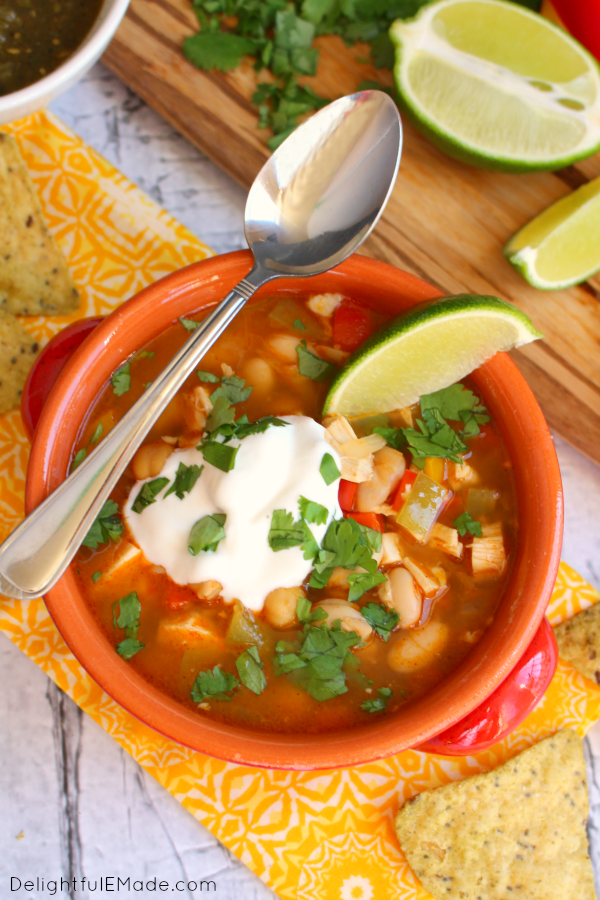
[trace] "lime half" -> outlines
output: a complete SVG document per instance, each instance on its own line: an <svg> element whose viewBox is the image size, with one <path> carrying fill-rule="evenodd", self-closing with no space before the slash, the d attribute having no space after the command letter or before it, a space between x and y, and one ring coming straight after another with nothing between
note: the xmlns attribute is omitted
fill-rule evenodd
<svg viewBox="0 0 600 900"><path fill-rule="evenodd" d="M563 289L582 282L600 270L600 177L555 203L521 229L504 247L504 255L529 283L538 288L548 290Z"/></svg>
<svg viewBox="0 0 600 900"><path fill-rule="evenodd" d="M386 412L413 404L424 394L431 393L455 383L496 353L520 346L542 337L535 329L528 317L513 306L496 297L464 294L420 304L382 328L351 355L334 380L325 401L323 413L350 416Z"/></svg>
<svg viewBox="0 0 600 900"><path fill-rule="evenodd" d="M505 0L443 0L424 6L413 20L394 22L389 33L396 47L395 79L402 105L430 139L448 153L473 164L498 170L519 172L556 169L595 152L600 146L600 69L591 55L564 31L536 13Z"/></svg>

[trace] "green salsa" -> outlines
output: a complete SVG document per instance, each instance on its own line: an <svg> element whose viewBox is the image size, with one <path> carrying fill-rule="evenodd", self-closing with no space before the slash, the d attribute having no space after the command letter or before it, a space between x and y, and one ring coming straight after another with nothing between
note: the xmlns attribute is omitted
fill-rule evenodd
<svg viewBox="0 0 600 900"><path fill-rule="evenodd" d="M69 58L82 42L90 30L100 11L102 0L0 0L0 97L26 87L53 71Z"/></svg>

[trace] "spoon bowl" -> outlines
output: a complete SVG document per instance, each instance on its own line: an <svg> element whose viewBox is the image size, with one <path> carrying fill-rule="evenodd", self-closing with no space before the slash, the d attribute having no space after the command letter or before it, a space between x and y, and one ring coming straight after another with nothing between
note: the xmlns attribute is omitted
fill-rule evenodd
<svg viewBox="0 0 600 900"><path fill-rule="evenodd" d="M401 121L394 103L384 92L366 91L336 100L313 116L284 141L258 175L249 193L245 218L246 236L255 261L252 269L198 326L161 374L81 465L25 519L0 547L0 593L18 599L31 599L45 595L60 579L148 431L200 361L254 292L272 279L292 275L308 276L319 274L341 263L360 246L380 217L395 182L401 155Z"/></svg>

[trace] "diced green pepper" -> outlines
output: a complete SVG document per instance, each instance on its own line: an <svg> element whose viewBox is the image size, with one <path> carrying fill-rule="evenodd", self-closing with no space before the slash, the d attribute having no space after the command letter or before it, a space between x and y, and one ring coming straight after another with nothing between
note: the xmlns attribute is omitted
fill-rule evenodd
<svg viewBox="0 0 600 900"><path fill-rule="evenodd" d="M236 601L232 618L226 636L228 642L255 644L263 644L263 635L251 611L238 601Z"/></svg>
<svg viewBox="0 0 600 900"><path fill-rule="evenodd" d="M403 505L397 518L397 522L405 529L419 542L424 542L437 518L448 490L421 471L417 477L407 498Z"/></svg>

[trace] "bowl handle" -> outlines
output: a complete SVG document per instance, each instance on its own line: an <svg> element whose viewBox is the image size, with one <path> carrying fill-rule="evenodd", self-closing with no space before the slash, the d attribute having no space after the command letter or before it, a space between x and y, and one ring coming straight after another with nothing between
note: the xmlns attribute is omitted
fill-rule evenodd
<svg viewBox="0 0 600 900"><path fill-rule="evenodd" d="M553 677L558 659L558 650L555 637L548 620L544 617L532 641L518 663L498 688L479 706L450 728L415 748L426 752L451 756L467 756L486 750L514 730L541 700Z"/></svg>
<svg viewBox="0 0 600 900"><path fill-rule="evenodd" d="M103 321L104 317L93 317L78 320L70 324L54 336L38 355L27 377L21 399L21 413L26 432L31 441L44 405L56 380L67 362L92 331Z"/></svg>

